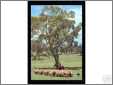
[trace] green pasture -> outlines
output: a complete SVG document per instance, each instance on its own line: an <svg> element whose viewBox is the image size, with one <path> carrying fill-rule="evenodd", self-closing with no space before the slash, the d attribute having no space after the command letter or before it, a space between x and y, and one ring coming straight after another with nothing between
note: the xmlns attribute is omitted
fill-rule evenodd
<svg viewBox="0 0 113 85"><path fill-rule="evenodd" d="M60 60L61 64L63 64L66 69L72 70L73 76L74 77L54 77L42 75L36 74L34 74L32 70L31 75L31 79L34 80L82 80L82 56L81 56L78 54L62 54L64 55L60 55ZM32 69L35 68L47 68L48 69L53 68L54 63L54 59L51 55L50 57L51 58L49 58L45 56L41 56L41 60L36 59L38 60L32 60L32 64L30 65L32 65ZM79 74L81 75L76 75Z"/></svg>

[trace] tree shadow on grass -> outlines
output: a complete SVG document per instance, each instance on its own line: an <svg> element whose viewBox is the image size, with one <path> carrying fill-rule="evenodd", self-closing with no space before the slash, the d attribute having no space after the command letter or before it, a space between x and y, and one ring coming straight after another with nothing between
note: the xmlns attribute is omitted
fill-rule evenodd
<svg viewBox="0 0 113 85"><path fill-rule="evenodd" d="M66 69L69 70L79 70L83 68L81 67L64 67L65 71ZM41 68L34 67L34 69L55 69L57 68L53 67Z"/></svg>

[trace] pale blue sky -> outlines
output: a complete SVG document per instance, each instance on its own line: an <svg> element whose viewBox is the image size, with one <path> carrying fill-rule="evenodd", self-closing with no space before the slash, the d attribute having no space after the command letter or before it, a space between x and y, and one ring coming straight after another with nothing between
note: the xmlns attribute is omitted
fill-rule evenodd
<svg viewBox="0 0 113 85"><path fill-rule="evenodd" d="M71 11L71 10L75 12L75 16L76 24L74 25L80 24L78 23L82 22L82 6L80 5L60 5L63 9L67 11ZM42 10L44 5L32 5L31 8L31 15L34 16L39 16Z"/></svg>

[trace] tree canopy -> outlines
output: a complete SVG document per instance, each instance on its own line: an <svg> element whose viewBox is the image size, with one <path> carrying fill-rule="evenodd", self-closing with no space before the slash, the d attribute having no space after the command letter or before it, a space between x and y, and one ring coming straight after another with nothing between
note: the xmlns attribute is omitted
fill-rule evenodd
<svg viewBox="0 0 113 85"><path fill-rule="evenodd" d="M78 35L78 33L81 29L82 23L80 23L77 27L73 26L76 24L75 17L75 13L74 11L70 11L68 12L61 7L57 5L47 5L45 6L44 6L39 16L32 16L31 19L31 23L32 35L38 35L38 37L36 37L38 41L42 42L43 38L44 39L48 42L47 43L51 49L52 48L55 47L59 41L61 41L65 40L65 38L69 36L73 36L77 37ZM72 30L71 32L69 31ZM56 62L58 62L57 60Z"/></svg>

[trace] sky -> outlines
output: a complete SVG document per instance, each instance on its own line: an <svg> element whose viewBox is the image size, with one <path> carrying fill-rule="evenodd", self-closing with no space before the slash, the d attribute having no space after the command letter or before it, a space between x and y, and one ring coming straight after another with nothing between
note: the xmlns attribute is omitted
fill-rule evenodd
<svg viewBox="0 0 113 85"><path fill-rule="evenodd" d="M82 23L82 6L80 5L60 5L64 10L69 11L74 11L75 13L75 19L76 23L75 26L77 26L81 21ZM40 15L44 5L32 5L31 8L31 16L39 16ZM82 29L79 33L78 37L75 39L74 40L78 42L78 45L81 45L82 43Z"/></svg>
<svg viewBox="0 0 113 85"><path fill-rule="evenodd" d="M75 18L76 22L75 26L81 22L82 20L82 6L80 5L60 5L63 9L67 11L71 11L71 10L75 12ZM31 16L39 16L43 8L43 5L32 5L31 8Z"/></svg>

